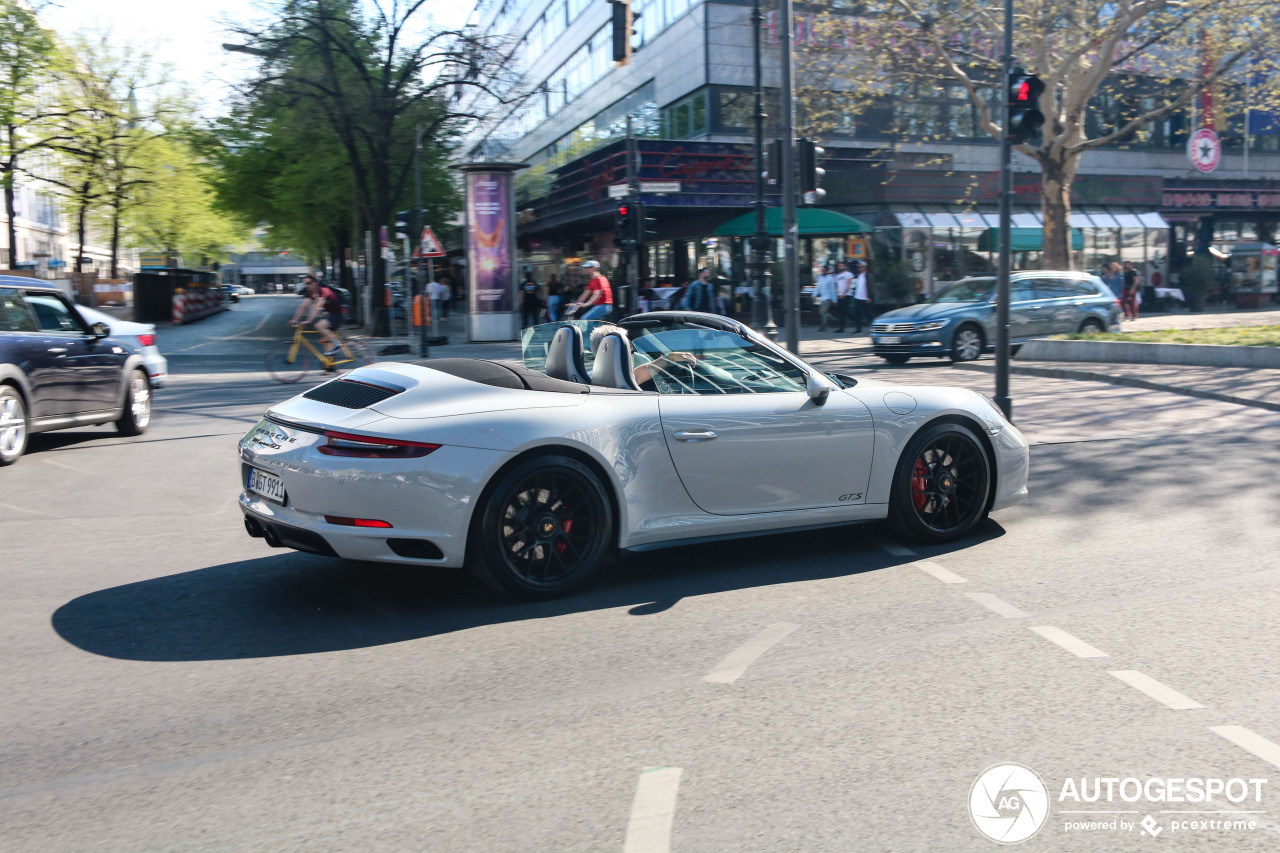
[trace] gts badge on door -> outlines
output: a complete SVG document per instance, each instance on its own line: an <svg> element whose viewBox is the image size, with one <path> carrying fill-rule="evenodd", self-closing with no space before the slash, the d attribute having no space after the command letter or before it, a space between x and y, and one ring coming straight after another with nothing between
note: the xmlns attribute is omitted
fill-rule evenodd
<svg viewBox="0 0 1280 853"><path fill-rule="evenodd" d="M850 493L839 496L839 502L848 502L861 500L863 496L862 493Z"/></svg>

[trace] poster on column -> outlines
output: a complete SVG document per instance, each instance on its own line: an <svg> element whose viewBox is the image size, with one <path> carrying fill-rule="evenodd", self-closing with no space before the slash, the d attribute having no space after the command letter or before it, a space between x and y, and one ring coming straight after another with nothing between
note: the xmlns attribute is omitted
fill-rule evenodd
<svg viewBox="0 0 1280 853"><path fill-rule="evenodd" d="M472 313L510 312L514 310L511 219L510 210L510 173L475 171L466 174L469 275Z"/></svg>

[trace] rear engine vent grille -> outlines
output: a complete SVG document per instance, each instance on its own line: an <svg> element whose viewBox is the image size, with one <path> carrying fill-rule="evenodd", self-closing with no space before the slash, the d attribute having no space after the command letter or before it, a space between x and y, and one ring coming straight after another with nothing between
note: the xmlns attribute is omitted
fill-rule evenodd
<svg viewBox="0 0 1280 853"><path fill-rule="evenodd" d="M363 409L401 393L400 389L395 389L349 380L336 380L318 386L303 394L304 398L351 409Z"/></svg>

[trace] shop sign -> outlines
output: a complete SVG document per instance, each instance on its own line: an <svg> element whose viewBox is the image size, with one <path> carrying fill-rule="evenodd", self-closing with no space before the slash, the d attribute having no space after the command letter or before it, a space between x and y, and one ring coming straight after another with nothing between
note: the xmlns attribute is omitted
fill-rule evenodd
<svg viewBox="0 0 1280 853"><path fill-rule="evenodd" d="M1213 172L1221 162L1222 148L1218 135L1212 128L1202 127L1194 133L1188 142L1187 152L1190 161L1197 170L1204 173Z"/></svg>
<svg viewBox="0 0 1280 853"><path fill-rule="evenodd" d="M1274 189L1255 190L1249 189L1229 189L1217 190L1193 189L1175 189L1164 190L1162 204L1163 208L1171 210L1183 209L1208 210L1280 210L1280 190Z"/></svg>

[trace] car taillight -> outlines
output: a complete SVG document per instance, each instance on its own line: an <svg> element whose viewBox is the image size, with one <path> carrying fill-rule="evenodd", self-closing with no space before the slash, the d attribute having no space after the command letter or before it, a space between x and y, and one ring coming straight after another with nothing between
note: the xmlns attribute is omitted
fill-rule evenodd
<svg viewBox="0 0 1280 853"><path fill-rule="evenodd" d="M324 435L328 441L317 449L323 454L334 456L369 458L413 458L426 456L441 446L434 444L327 431Z"/></svg>
<svg viewBox="0 0 1280 853"><path fill-rule="evenodd" d="M143 334L137 336L137 338L139 345L145 347L150 346L154 346L156 341L156 335L152 334Z"/></svg>
<svg viewBox="0 0 1280 853"><path fill-rule="evenodd" d="M330 524L368 528L376 528L389 529L394 526L388 522L382 520L344 517L325 515L325 521Z"/></svg>

